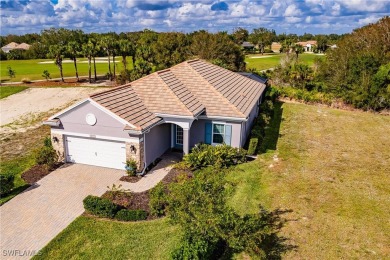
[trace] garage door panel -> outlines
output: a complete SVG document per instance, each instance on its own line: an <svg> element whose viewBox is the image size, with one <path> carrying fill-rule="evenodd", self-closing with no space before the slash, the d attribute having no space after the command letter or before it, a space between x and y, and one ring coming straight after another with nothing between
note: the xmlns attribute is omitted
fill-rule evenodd
<svg viewBox="0 0 390 260"><path fill-rule="evenodd" d="M126 158L125 143L108 140L97 139L78 137L68 136L66 137L67 153L67 161L77 163L93 165L112 168L120 169L124 169Z"/></svg>

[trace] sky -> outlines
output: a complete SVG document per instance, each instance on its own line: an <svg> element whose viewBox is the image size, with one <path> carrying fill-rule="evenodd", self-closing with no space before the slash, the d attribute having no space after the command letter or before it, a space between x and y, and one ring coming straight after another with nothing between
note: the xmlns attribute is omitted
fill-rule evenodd
<svg viewBox="0 0 390 260"><path fill-rule="evenodd" d="M347 33L357 28L377 21L382 17L390 14L390 0L265 0L261 1L241 0L230 1L206 0L191 1L183 0L45 0L0 0L1 35L13 34L38 33L42 30L53 27L57 28L62 27L69 29L81 29L85 32L125 32L142 30L147 28L157 31L170 31L189 32L203 29L211 32L222 31L232 32L236 27L242 27L250 31L255 28L264 27L274 30L278 33L295 33L300 35L306 32L314 34Z"/></svg>

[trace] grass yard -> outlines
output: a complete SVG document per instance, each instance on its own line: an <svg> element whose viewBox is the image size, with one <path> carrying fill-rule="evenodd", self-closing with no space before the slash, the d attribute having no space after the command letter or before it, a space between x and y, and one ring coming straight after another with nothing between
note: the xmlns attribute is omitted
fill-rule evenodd
<svg viewBox="0 0 390 260"><path fill-rule="evenodd" d="M35 165L35 158L34 149L43 145L44 138L50 134L50 128L47 126L41 126L33 129L31 129L25 132L15 133L10 136L8 135L0 135L1 139L0 146L1 153L0 158L1 163L0 168L0 173L9 173L15 176L14 184L16 188L9 194L0 198L0 205L10 200L29 186L21 177L22 173Z"/></svg>
<svg viewBox="0 0 390 260"><path fill-rule="evenodd" d="M172 226L166 219L155 220L146 222L138 222L128 223L104 220L81 216L74 221L44 248L41 252L42 254L32 259L169 259L171 252L179 241L180 231L176 226Z"/></svg>
<svg viewBox="0 0 390 260"><path fill-rule="evenodd" d="M271 209L280 208L293 211L284 215L288 220L282 234L290 239L289 243L298 247L286 254L286 259L386 259L390 254L390 224L389 220L390 212L390 147L390 117L361 112L345 111L310 105L285 103L278 107L278 112L272 126L268 131L267 145L269 149L267 153L261 155L256 161L238 166L228 177L237 183L237 189L230 202L239 213L256 212L260 203ZM273 149L277 143L277 150Z"/></svg>
<svg viewBox="0 0 390 260"><path fill-rule="evenodd" d="M260 55L248 55L245 60L247 64L247 68L254 68L258 70L265 70L273 68L280 64L280 60L285 54L270 55L264 54L264 58ZM299 55L299 60L311 66L314 63L314 59L317 57L321 59L325 56L321 55L320 55L308 53L304 53Z"/></svg>
<svg viewBox="0 0 390 260"><path fill-rule="evenodd" d="M4 86L0 87L0 99L2 99L14 94L15 94L24 90L28 88L29 87L19 86Z"/></svg>
<svg viewBox="0 0 390 260"><path fill-rule="evenodd" d="M37 59L35 60L14 60L0 61L0 72L2 82L19 82L24 79L35 80L42 80L46 79L42 76L44 70L48 70L50 74L51 78L60 78L60 73L58 67L54 64L54 60L46 59ZM73 62L69 62L69 59L64 59L63 64L63 71L64 77L75 77L75 71ZM88 76L88 65L86 58L80 58L77 63L79 76ZM105 75L108 71L108 64L106 59L101 60L96 58L97 75ZM116 61L117 67L116 69L117 73L124 68L121 62L121 58L117 56ZM15 72L15 78L10 79L7 74L7 67L10 66ZM132 68L132 60L130 56L127 59L129 69ZM111 63L111 69L113 73L113 63ZM93 66L92 64L92 75L94 75Z"/></svg>

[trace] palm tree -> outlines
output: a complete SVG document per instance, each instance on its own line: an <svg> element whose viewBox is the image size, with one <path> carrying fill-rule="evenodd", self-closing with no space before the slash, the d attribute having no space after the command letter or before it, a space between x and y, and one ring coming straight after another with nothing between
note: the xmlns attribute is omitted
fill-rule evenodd
<svg viewBox="0 0 390 260"><path fill-rule="evenodd" d="M127 62L126 57L132 53L132 44L129 40L125 39L123 39L118 42L119 49L119 53L122 57L122 61L124 68L124 70L127 70Z"/></svg>
<svg viewBox="0 0 390 260"><path fill-rule="evenodd" d="M115 80L116 76L116 70L115 55L118 53L119 47L118 43L113 39L112 44L112 49L113 65L113 77Z"/></svg>
<svg viewBox="0 0 390 260"><path fill-rule="evenodd" d="M89 83L92 83L91 76L91 61L94 54L94 45L90 40L89 42L82 45L82 51L84 55L84 56L88 58L88 67Z"/></svg>
<svg viewBox="0 0 390 260"><path fill-rule="evenodd" d="M59 69L62 82L64 82L63 73L63 69L62 65L63 55L65 51L66 48L62 45L58 44L56 45L51 45L49 48L49 52L48 56L55 59L55 64Z"/></svg>
<svg viewBox="0 0 390 260"><path fill-rule="evenodd" d="M103 36L100 42L101 47L106 51L108 58L108 65L110 80L112 80L111 64L110 57L112 52L113 46L113 42L111 37L109 36Z"/></svg>
<svg viewBox="0 0 390 260"><path fill-rule="evenodd" d="M81 50L81 47L79 43L75 41L71 41L71 43L70 41L66 47L67 51L67 52L72 60L73 60L76 74L77 82L79 82L79 78L77 66L77 54L78 56Z"/></svg>
<svg viewBox="0 0 390 260"><path fill-rule="evenodd" d="M94 73L94 79L96 83L97 79L96 66L96 61L95 59L99 52L100 52L100 48L101 48L98 41L97 42L96 38L91 38L90 41L93 47L93 55L92 59L93 57Z"/></svg>

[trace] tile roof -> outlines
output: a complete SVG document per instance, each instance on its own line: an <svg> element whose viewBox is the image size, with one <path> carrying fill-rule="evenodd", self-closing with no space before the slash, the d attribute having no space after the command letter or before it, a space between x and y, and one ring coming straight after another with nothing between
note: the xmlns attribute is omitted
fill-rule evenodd
<svg viewBox="0 0 390 260"><path fill-rule="evenodd" d="M193 116L200 114L205 108L204 106L179 79L169 70L163 70L165 71L158 72L158 74L165 83L173 92L186 107L191 113Z"/></svg>
<svg viewBox="0 0 390 260"><path fill-rule="evenodd" d="M265 84L267 81L267 79L259 76L256 74L248 72L237 72L237 73L246 77L257 81L263 84Z"/></svg>
<svg viewBox="0 0 390 260"><path fill-rule="evenodd" d="M10 43L2 47L3 48L15 48L19 45L17 43L13 42Z"/></svg>
<svg viewBox="0 0 390 260"><path fill-rule="evenodd" d="M141 131L161 121L161 118L156 116L146 108L142 100L138 96L134 90L129 84L124 86L120 87L110 90L92 95L91 94L91 99L106 108L131 124L131 125L126 126L125 130L132 130Z"/></svg>
<svg viewBox="0 0 390 260"><path fill-rule="evenodd" d="M265 89L265 85L256 81L231 71L212 64L201 60L197 60L188 62L203 78L207 80L212 87L213 87L241 113L246 117L247 117ZM207 105L206 110L207 112Z"/></svg>
<svg viewBox="0 0 390 260"><path fill-rule="evenodd" d="M92 95L91 98L128 122L138 130L142 130L156 124L161 120L157 115L162 114L195 117L201 113L208 116L221 117L247 118L265 89L265 85L258 81L212 64L202 60L194 60L181 63L168 69L156 72L123 86L97 94Z"/></svg>

